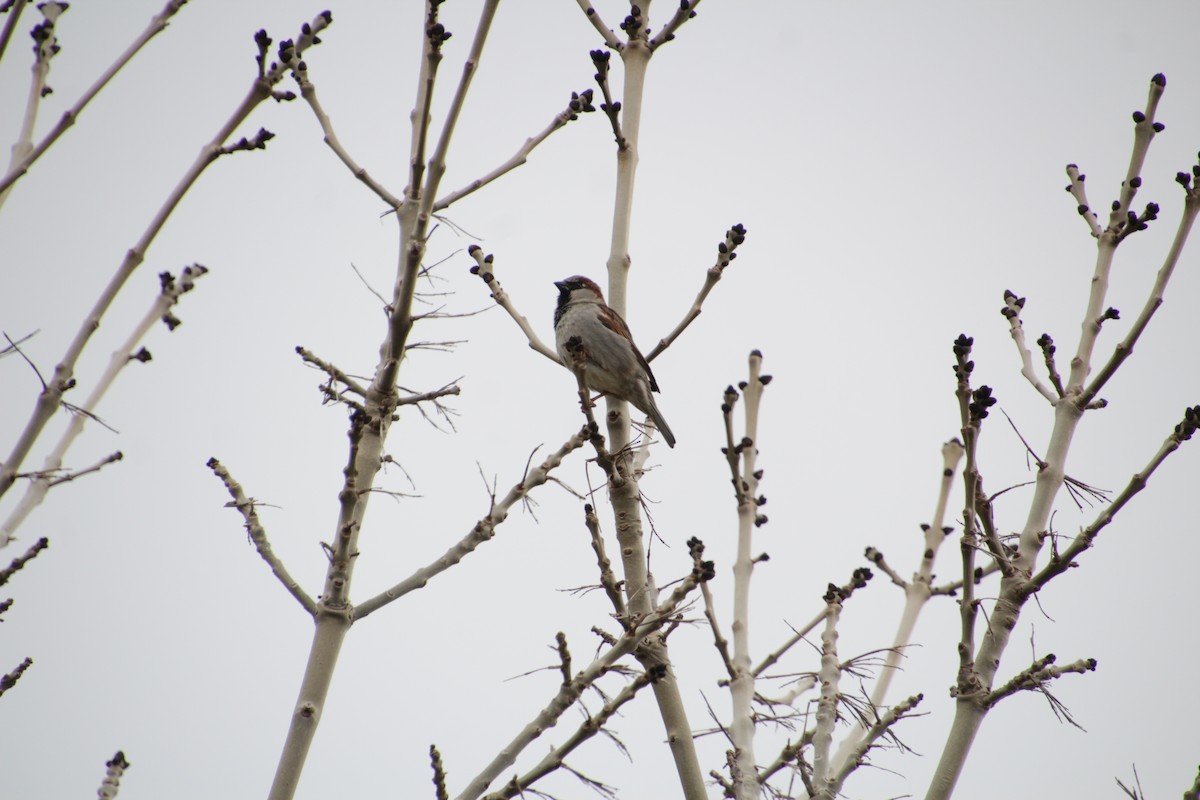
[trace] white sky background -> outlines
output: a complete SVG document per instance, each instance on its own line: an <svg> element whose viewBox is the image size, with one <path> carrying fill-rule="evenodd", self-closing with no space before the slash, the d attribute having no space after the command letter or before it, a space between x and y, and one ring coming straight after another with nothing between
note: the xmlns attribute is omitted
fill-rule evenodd
<svg viewBox="0 0 1200 800"><path fill-rule="evenodd" d="M720 569L713 586L728 624L736 515L721 447L720 390L744 376L747 351L760 347L771 375L759 444L770 520L755 542L772 557L756 571L753 646L760 657L818 611L826 582L844 583L872 544L905 576L915 568L936 497L942 442L958 433L950 343L960 331L975 335L976 382L989 384L1034 447L1044 451L1052 413L1024 379L1000 309L1005 288L1027 297L1026 333L1055 335L1065 371L1091 276L1095 245L1064 189L1066 162L1081 164L1094 207L1107 208L1127 165L1132 123L1155 71L1169 77L1138 203L1159 201L1161 220L1120 247L1109 301L1124 318L1107 324L1097 354L1106 355L1140 309L1178 221L1183 195L1172 179L1200 149L1199 6L1193 3L708 3L651 64L637 189L629 322L644 350L678 322L730 224L745 223L750 236L693 328L654 365L678 448L657 448L643 489L656 503L652 569L662 584L687 570L686 539L701 536ZM2 561L45 534L52 546L0 592L17 600L0 627L0 670L32 655L35 664L0 702L0 794L7 798L90 797L115 749L132 760L122 798L261 797L270 784L309 647L312 624L259 560L205 460L216 455L259 501L272 544L310 593L319 594L345 458L345 413L319 404L319 376L291 352L300 343L352 373L374 368L384 317L350 266L386 294L396 267L395 225L326 147L305 104L263 106L243 131L274 130L268 150L220 160L184 200L95 338L78 372L82 394L158 290L157 273L198 261L212 270L177 310L185 325L148 337L154 361L126 372L99 412L120 436L92 425L67 460L78 468L120 448L126 461L53 492ZM564 630L580 667L596 648L589 627L610 622L604 595L561 592L597 580L578 501L554 485L537 490L537 520L519 512L463 564L351 630L298 797L432 797L427 745L440 745L455 792L546 702L559 682L557 670L505 680L557 661L548 646ZM999 672L1005 679L1041 654L1098 658L1099 671L1052 687L1088 733L1058 723L1041 696L1008 699L988 717L958 790L962 798L1116 796L1135 762L1148 797L1179 796L1200 764L1195 728L1197 487L1200 453L1194 443L1174 455L1072 574L1055 581L1025 613ZM195 154L241 100L254 73L254 30L290 38L321 6L193 0L18 185L0 216L0 328L13 337L40 330L23 349L48 376L86 310ZM434 431L411 408L393 429L388 449L413 477L420 499L373 498L352 595L361 601L436 557L489 508L480 470L506 492L536 445L555 450L580 424L571 375L530 351L507 316L495 311L418 326L417 340L465 340L453 354L420 351L405 364L400 383L421 392L463 375L456 434ZM429 244L450 312L490 306L464 248L479 240L516 303L548 340L556 279L581 271L604 282L615 164L608 122L597 112L556 133L521 169L451 209L466 236L442 226ZM502 162L592 80L597 35L572 1L502 6L451 154L447 191ZM1149 330L1076 436L1068 474L1118 491L1200 396L1200 255L1194 242ZM334 4L334 24L305 59L346 148L396 194L403 188L420 32L417 2ZM951 717L958 608L945 598L928 606L893 698L923 690L928 714L897 729L919 756L882 753L847 784L848 798L923 795ZM80 3L63 16L40 129L45 130L160 8L161 2ZM635 799L674 796L674 772L649 693L615 723L636 763L597 739L570 763ZM675 632L672 652L695 728L708 727L701 691L724 718L729 704L707 628ZM902 595L880 575L845 606L842 656L890 645ZM984 428L981 468L989 491L1032 479L1019 441L997 411ZM15 136L27 85L29 11L0 68L0 136ZM25 363L0 361L0 440L6 453L40 387ZM476 3L453 0L442 11L451 32L438 97L444 110L477 16ZM997 504L1002 529L1020 529L1030 489L1013 490ZM602 480L578 452L557 475L580 491ZM1062 496L1055 527L1066 534L1091 521ZM543 787L563 798L591 795L567 776ZM723 765L723 741L701 739L706 769ZM578 719L573 713L529 753L537 758ZM757 757L769 762L783 740L763 733ZM815 655L799 648L785 668L816 669ZM959 559L948 543L938 573L949 580ZM610 27L624 16L611 2L599 6ZM414 492L395 468L384 486Z"/></svg>

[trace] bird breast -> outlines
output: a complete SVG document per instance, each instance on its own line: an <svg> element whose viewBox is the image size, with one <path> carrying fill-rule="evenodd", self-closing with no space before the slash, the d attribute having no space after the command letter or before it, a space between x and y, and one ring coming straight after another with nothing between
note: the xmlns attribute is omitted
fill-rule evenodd
<svg viewBox="0 0 1200 800"><path fill-rule="evenodd" d="M567 306L556 330L556 340L558 353L568 367L572 369L572 356L567 350L565 342L573 336L578 336L582 340L587 356L586 382L593 391L626 396L636 383L637 371L637 361L629 341L603 324L598 317L596 307L592 304L571 303Z"/></svg>

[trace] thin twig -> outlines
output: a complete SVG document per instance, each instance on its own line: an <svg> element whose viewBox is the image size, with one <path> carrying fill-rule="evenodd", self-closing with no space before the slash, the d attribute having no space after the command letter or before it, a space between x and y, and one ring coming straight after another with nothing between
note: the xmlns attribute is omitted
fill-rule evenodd
<svg viewBox="0 0 1200 800"><path fill-rule="evenodd" d="M1099 238L1103 232L1098 220L1098 216L1090 207L1084 187L1086 176L1080 173L1077 165L1068 163L1066 170L1070 183L1064 188L1076 199L1078 212L1089 226L1093 238Z"/></svg>
<svg viewBox="0 0 1200 800"><path fill-rule="evenodd" d="M525 164L533 151L552 134L564 127L570 122L578 118L579 113L595 111L591 103L593 95L590 89L580 93L573 93L567 107L556 115L542 131L526 140L513 156L486 174L463 187L440 198L433 205L433 211L440 211L487 185L516 168Z"/></svg>
<svg viewBox="0 0 1200 800"><path fill-rule="evenodd" d="M466 536L452 546L439 558L383 592L356 606L354 610L354 619L359 620L410 592L425 587L431 579L458 563L480 545L494 537L497 528L507 517L513 505L527 497L533 489L547 482L551 471L557 467L567 455L582 446L586 440L581 433L576 433L544 461L525 476L522 481L513 486L502 500L493 503L489 513L480 519Z"/></svg>
<svg viewBox="0 0 1200 800"><path fill-rule="evenodd" d="M614 50L620 51L624 48L624 44L617 36L614 31L605 24L589 0L577 0L577 3L587 18L603 39L606 45Z"/></svg>
<svg viewBox="0 0 1200 800"><path fill-rule="evenodd" d="M1007 682L987 695L984 702L987 707L995 706L999 701L1020 691L1033 690L1041 690L1047 682L1064 675L1073 673L1080 674L1097 669L1097 662L1094 658L1081 659L1061 667L1053 666L1057 657L1053 654L1049 654L1038 659Z"/></svg>
<svg viewBox="0 0 1200 800"><path fill-rule="evenodd" d="M294 351L301 357L303 361L312 365L324 372L333 380L342 383L351 391L364 399L367 395L367 388L336 366L319 358L313 353L302 346L297 346Z"/></svg>
<svg viewBox="0 0 1200 800"><path fill-rule="evenodd" d="M676 31L686 22L696 16L696 9L702 0L680 0L675 12L671 18L649 42L650 50L656 50L664 44L674 40Z"/></svg>
<svg viewBox="0 0 1200 800"><path fill-rule="evenodd" d="M585 524L589 532L592 547L597 559L597 563L600 573L600 582L614 609L615 617L623 623L627 625L627 610L624 598L620 590L620 585L615 576L611 562L607 555L603 537L599 527L599 519L595 512L594 507L590 504L584 504Z"/></svg>
<svg viewBox="0 0 1200 800"><path fill-rule="evenodd" d="M1004 294L1005 307L1000 311L1010 323L1010 335L1018 350L1022 364L1021 373L1037 391L1053 404L1057 402L1062 395L1061 390L1057 395L1039 379L1034 368L1031 351L1027 345L1021 320L1020 315L1025 303L1025 297L1018 297L1010 291L1006 290Z"/></svg>
<svg viewBox="0 0 1200 800"><path fill-rule="evenodd" d="M360 166L343 146L335 131L331 120L319 102L316 89L309 79L307 69L294 69L293 76L301 90L301 96L309 106L322 129L324 141L356 178L366 186L390 207L395 210L399 209L403 202L369 174L366 169Z"/></svg>
<svg viewBox="0 0 1200 800"><path fill-rule="evenodd" d="M518 325L527 338L530 348L558 364L563 364L556 350L552 349L543 343L534 331L527 318L518 312L507 294L500 285L493 271L494 260L492 254L486 254L476 245L471 245L467 251L477 263L470 271L480 277L488 287L496 304L505 310Z"/></svg>
<svg viewBox="0 0 1200 800"><path fill-rule="evenodd" d="M216 458L210 458L206 465L222 480L233 500L225 506L234 508L243 516L249 537L259 554L268 565L279 581L310 615L316 616L316 604L289 573L271 547L264 528L259 521L256 509L256 501L246 496L242 487Z"/></svg>
<svg viewBox="0 0 1200 800"><path fill-rule="evenodd" d="M710 292L720 280L726 267L737 257L736 248L744 242L747 230L742 224L736 224L726 232L725 240L718 245L718 254L716 262L706 271L704 284L681 322L668 334L659 341L646 357L647 362L651 362L671 345L682 333L701 313L703 304Z"/></svg>
<svg viewBox="0 0 1200 800"><path fill-rule="evenodd" d="M124 456L120 450L108 455L92 466L51 479L48 483L48 487L54 487L64 483L70 482L85 475L97 472L109 464L122 460Z"/></svg>

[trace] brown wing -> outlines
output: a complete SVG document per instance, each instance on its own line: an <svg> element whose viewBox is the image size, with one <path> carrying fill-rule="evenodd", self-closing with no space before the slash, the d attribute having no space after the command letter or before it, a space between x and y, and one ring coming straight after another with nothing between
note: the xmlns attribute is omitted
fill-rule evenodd
<svg viewBox="0 0 1200 800"><path fill-rule="evenodd" d="M632 347L635 356L639 364L645 372L648 378L651 391L660 392L655 378L648 363L636 345L627 324L616 311L606 306L608 313L599 315L601 324L618 334L628 339Z"/></svg>

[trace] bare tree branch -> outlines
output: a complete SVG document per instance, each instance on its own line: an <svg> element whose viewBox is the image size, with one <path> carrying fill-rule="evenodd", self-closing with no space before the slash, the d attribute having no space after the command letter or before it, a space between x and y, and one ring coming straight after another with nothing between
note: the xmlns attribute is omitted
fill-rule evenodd
<svg viewBox="0 0 1200 800"><path fill-rule="evenodd" d="M315 616L317 611L315 602L299 585L286 569L270 544L265 531L258 518L255 499L246 497L242 486L234 479L226 468L215 458L210 458L206 465L222 480L233 500L225 506L234 508L243 516L249 538L260 555L280 582L311 616Z"/></svg>
<svg viewBox="0 0 1200 800"><path fill-rule="evenodd" d="M705 300L713 288L721 278L725 269L737 255L735 249L744 242L747 231L741 224L737 224L727 231L725 241L718 245L718 255L716 263L706 271L705 282L682 321L671 332L661 339L646 356L647 362L651 362L671 345L700 314Z"/></svg>
<svg viewBox="0 0 1200 800"><path fill-rule="evenodd" d="M168 27L170 20L188 0L169 0L160 12L152 17L148 25L105 72L100 76L60 118L57 124L34 145L30 138L13 148L13 160L4 176L0 178L0 207L8 196L10 187L26 173L34 162L69 128L73 125L86 106L99 92L139 51L149 40ZM10 15L3 34L0 38L0 58L11 33L9 25L14 25L24 4L22 0Z"/></svg>
<svg viewBox="0 0 1200 800"><path fill-rule="evenodd" d="M581 433L577 433L566 441L563 446L525 476L523 480L515 485L499 503L494 502L488 514L479 520L467 535L451 547L438 559L381 593L354 607L354 619L359 620L408 593L426 586L430 579L456 564L482 544L494 537L496 527L506 519L513 505L522 500L535 488L547 482L550 472L557 467L568 454L582 446L585 440Z"/></svg>
<svg viewBox="0 0 1200 800"><path fill-rule="evenodd" d="M469 254L475 259L476 264L470 271L478 276L488 287L496 304L503 308L518 325L527 338L530 348L561 365L562 362L556 350L545 345L535 333L527 318L518 312L507 294L500 285L493 271L494 260L492 254L486 254L476 245L471 245L468 249Z"/></svg>

